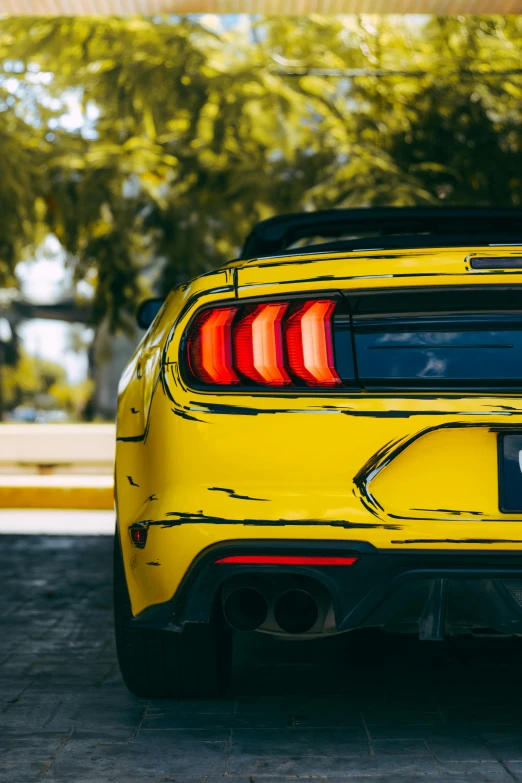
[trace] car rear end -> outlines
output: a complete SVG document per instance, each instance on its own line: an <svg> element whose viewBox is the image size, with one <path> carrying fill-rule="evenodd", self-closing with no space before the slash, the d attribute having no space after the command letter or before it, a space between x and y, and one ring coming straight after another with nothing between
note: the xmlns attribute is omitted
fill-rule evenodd
<svg viewBox="0 0 522 783"><path fill-rule="evenodd" d="M522 248L512 243L464 244L460 240L453 246L335 250L307 249L238 261L171 293L124 377L120 402L117 454L117 498L122 556L135 627L178 630L210 621L217 606L234 628L313 637L367 626L417 633L424 639L440 639L449 633L522 633L522 409L521 392L522 326Z"/></svg>

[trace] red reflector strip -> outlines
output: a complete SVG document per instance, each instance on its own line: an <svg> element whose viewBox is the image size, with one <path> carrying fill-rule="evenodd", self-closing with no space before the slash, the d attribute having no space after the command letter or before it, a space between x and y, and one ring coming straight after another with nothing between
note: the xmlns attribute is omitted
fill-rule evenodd
<svg viewBox="0 0 522 783"><path fill-rule="evenodd" d="M216 560L214 564L241 564L264 565L303 565L326 566L351 566L359 559L354 556L343 557L329 556L303 556L281 555L232 555Z"/></svg>
<svg viewBox="0 0 522 783"><path fill-rule="evenodd" d="M232 323L238 308L230 307L206 311L196 325L194 335L189 339L188 354L191 370L198 379L205 382L226 385L239 383L239 379L232 366L231 335Z"/></svg>
<svg viewBox="0 0 522 783"><path fill-rule="evenodd" d="M286 330L287 349L290 368L295 375L309 385L335 386L341 383L334 365L331 319L335 304L333 300L317 300L308 302L303 306L288 319Z"/></svg>

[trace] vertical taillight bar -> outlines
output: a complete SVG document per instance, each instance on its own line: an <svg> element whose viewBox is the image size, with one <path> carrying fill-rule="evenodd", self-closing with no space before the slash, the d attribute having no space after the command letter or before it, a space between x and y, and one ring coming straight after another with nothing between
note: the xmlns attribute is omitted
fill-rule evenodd
<svg viewBox="0 0 522 783"><path fill-rule="evenodd" d="M251 313L240 320L234 331L234 349L235 365L238 371L246 377L259 383L277 386L283 386L292 383L285 366L282 329L282 320L285 312L288 307L288 303L273 303L260 305Z"/></svg>
<svg viewBox="0 0 522 783"><path fill-rule="evenodd" d="M286 343L289 366L292 372L308 385L335 386L342 383L335 369L334 362L332 332L332 314L335 307L335 302L331 300L316 300L307 302L289 317L286 326Z"/></svg>
<svg viewBox="0 0 522 783"><path fill-rule="evenodd" d="M191 370L195 377L206 383L212 384L231 385L239 383L239 379L233 367L231 333L232 323L237 311L235 307L208 309L197 319L188 342L188 359Z"/></svg>

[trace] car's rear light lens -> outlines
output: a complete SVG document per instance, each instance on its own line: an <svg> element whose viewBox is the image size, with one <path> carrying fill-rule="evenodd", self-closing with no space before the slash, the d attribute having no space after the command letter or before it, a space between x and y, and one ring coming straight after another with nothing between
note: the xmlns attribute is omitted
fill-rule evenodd
<svg viewBox="0 0 522 783"><path fill-rule="evenodd" d="M307 566L352 566L359 559L355 556L304 556L282 555L232 555L215 560L215 564L265 565L284 565Z"/></svg>
<svg viewBox="0 0 522 783"><path fill-rule="evenodd" d="M147 540L148 530L144 524L140 523L136 523L130 527L129 532L132 544L138 548L144 548L146 544Z"/></svg>
<svg viewBox="0 0 522 783"><path fill-rule="evenodd" d="M234 348L235 364L240 373L249 379L261 384L280 386L291 384L291 380L285 368L282 331L282 322L283 316L288 307L287 303L261 304L251 313L240 320L234 332Z"/></svg>
<svg viewBox="0 0 522 783"><path fill-rule="evenodd" d="M341 382L334 365L331 317L336 303L330 300L308 301L291 315L286 325L286 341L288 353L289 366L294 374L308 385L337 386Z"/></svg>
<svg viewBox="0 0 522 783"><path fill-rule="evenodd" d="M336 301L331 299L315 299L297 303L283 302L267 302L263 304L209 308L200 313L190 327L186 347L186 357L189 369L195 380L206 385L256 385L274 387L297 386L312 386L333 387L342 384L334 362L332 322Z"/></svg>
<svg viewBox="0 0 522 783"><path fill-rule="evenodd" d="M239 383L239 379L233 368L232 361L231 338L231 326L237 311L236 307L228 307L207 310L196 320L188 344L188 359L191 370L196 378L206 383L230 385Z"/></svg>

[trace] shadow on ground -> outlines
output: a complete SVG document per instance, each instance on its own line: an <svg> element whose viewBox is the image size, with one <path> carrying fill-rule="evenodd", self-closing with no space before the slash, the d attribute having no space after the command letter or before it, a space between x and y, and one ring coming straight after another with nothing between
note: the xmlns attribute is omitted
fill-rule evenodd
<svg viewBox="0 0 522 783"><path fill-rule="evenodd" d="M352 634L326 641L284 642L257 635L235 638L233 683L230 692L220 701L143 701L130 696L122 683L115 660L111 611L111 539L103 537L3 536L0 557L0 779L6 783L30 783L37 780L77 783L106 783L110 781L264 783L302 778L399 783L522 781L522 687L520 642L487 639L430 643L378 633Z"/></svg>

